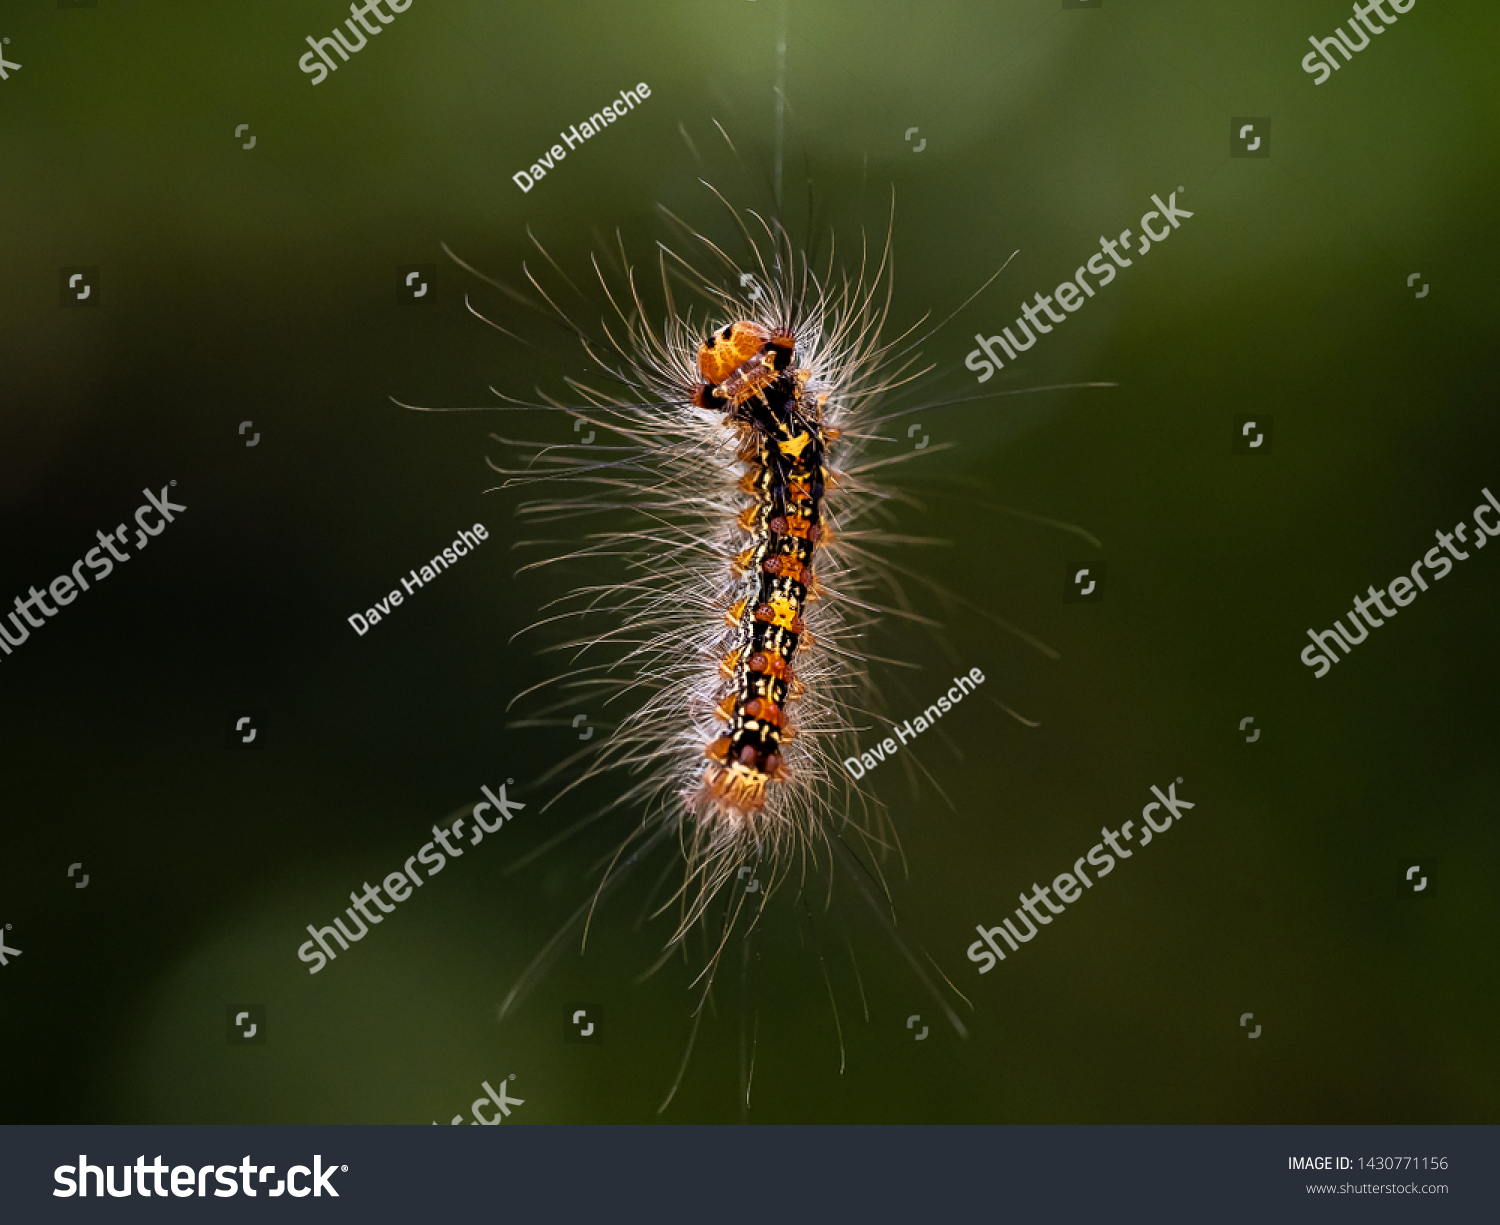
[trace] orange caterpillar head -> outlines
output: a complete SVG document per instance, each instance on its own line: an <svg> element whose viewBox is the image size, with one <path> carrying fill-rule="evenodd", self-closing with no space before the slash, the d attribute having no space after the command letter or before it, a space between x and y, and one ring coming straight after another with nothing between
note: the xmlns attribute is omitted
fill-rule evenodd
<svg viewBox="0 0 1500 1225"><path fill-rule="evenodd" d="M729 325L708 336L698 350L698 369L708 392L733 406L737 406L758 395L791 363L796 337L786 332L772 333L758 323L742 320ZM696 402L705 407L709 400L700 392Z"/></svg>
<svg viewBox="0 0 1500 1225"><path fill-rule="evenodd" d="M705 381L712 386L720 384L734 372L762 351L771 338L770 333L759 324L748 321L739 321L715 333L711 333L698 349L698 369Z"/></svg>

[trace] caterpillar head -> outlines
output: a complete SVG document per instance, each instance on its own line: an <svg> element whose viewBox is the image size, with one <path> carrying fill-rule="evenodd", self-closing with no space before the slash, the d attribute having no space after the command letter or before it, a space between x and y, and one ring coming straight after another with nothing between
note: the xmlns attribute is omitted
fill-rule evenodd
<svg viewBox="0 0 1500 1225"><path fill-rule="evenodd" d="M733 408L757 395L790 366L793 354L794 336L785 332L773 333L757 322L741 320L710 334L698 348L698 369L707 386L703 398L709 402L723 401Z"/></svg>

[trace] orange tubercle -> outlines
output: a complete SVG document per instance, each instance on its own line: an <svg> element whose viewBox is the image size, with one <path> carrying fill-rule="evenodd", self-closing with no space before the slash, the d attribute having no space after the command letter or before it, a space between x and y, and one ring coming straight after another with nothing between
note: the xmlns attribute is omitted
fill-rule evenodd
<svg viewBox="0 0 1500 1225"><path fill-rule="evenodd" d="M800 581L804 573L804 563L795 556L783 555L768 557L762 564L762 569L766 572L772 574L778 574L796 581Z"/></svg>

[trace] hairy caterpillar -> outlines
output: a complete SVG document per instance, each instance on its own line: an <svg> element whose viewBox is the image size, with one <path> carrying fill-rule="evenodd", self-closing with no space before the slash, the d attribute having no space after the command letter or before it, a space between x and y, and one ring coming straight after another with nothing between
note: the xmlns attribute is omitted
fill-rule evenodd
<svg viewBox="0 0 1500 1225"><path fill-rule="evenodd" d="M633 868L676 838L682 872L655 913L676 909L659 967L696 929L704 938L689 1054L723 950L736 930L749 937L774 891L796 871L797 894L824 871L831 898L836 865L881 918L903 957L961 1035L965 1028L887 916L877 863L898 841L886 809L839 767L877 706L869 673L872 635L891 620L935 626L911 601L890 551L914 539L893 530L899 499L879 483L882 470L920 452L875 458L867 451L883 421L950 401L895 407L891 395L927 374L916 353L926 316L892 337L885 337L893 296L891 261L894 209L882 243L864 244L845 272L832 245L816 265L777 217L737 208L710 186L729 219L740 256L662 208L681 242L659 245L650 278L630 263L623 239L591 260L598 301L591 301L533 236L547 267L525 294L455 262L570 331L595 371L565 377L568 395L523 400L497 392L504 412L529 416L544 434L560 419L574 427L561 441L492 434L505 450L490 465L526 497L516 512L529 526L562 525L561 535L517 542L550 550L521 572L573 575L524 635L577 629L545 648L569 654L568 667L517 695L515 727L563 727L579 705L617 710L610 733L555 765L539 782L563 780L544 812L598 782L617 789L515 866L611 813L630 821L596 888L520 977L501 1006L502 1016L519 1002ZM472 312L515 340L518 336L471 306Z"/></svg>
<svg viewBox="0 0 1500 1225"><path fill-rule="evenodd" d="M743 269L710 240L688 229L719 274L662 247L659 271L665 323L654 326L632 270L626 270L627 300L599 273L613 313L599 340L575 326L588 354L610 381L605 389L570 378L581 403L553 406L619 441L597 458L599 444L524 447L518 464L498 465L509 485L562 482L570 493L523 503L519 513L533 523L595 515L614 523L540 565L629 554L621 582L578 586L548 614L605 628L567 642L579 662L553 685L645 696L568 786L617 770L633 780L610 806L646 807L638 838L670 828L681 836L686 864L674 945L748 864L771 865L760 906L792 863L828 845L831 814L877 842L886 836L872 805L861 803L837 764L865 686L863 657L850 644L880 609L858 597L871 584L866 565L883 532L877 520L884 497L859 463L862 413L910 369L879 338L889 300L889 246L851 277L812 267L779 223L732 212L751 255ZM702 300L678 313L673 284ZM560 316L568 318L534 278L533 282Z"/></svg>

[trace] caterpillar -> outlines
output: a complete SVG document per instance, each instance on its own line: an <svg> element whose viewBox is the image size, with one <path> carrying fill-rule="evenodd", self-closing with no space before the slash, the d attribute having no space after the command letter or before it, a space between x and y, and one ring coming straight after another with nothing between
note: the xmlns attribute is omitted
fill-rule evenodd
<svg viewBox="0 0 1500 1225"><path fill-rule="evenodd" d="M754 498L735 522L751 540L731 566L747 589L725 615L735 641L719 668L732 685L714 711L725 726L704 750L710 762L694 805L701 825L711 811L733 831L751 825L765 808L767 786L777 786L783 773L782 741L795 738L789 705L802 689L793 669L799 646L812 647L802 609L820 595L812 557L825 534L820 514L830 482L825 453L839 434L822 420L831 393L807 391L814 371L794 365L798 337L790 330L772 333L756 322L741 320L709 335L698 350L698 369L705 382L694 390L695 404L724 413L724 424L738 434L737 458L749 467L737 487Z"/></svg>
<svg viewBox="0 0 1500 1225"><path fill-rule="evenodd" d="M659 907L654 889L646 909L677 912L653 970L702 932L689 1055L724 949L736 930L749 937L773 894L796 871L798 898L821 875L831 896L836 867L879 916L906 962L960 1035L965 1027L889 917L878 863L900 843L886 807L839 767L879 704L870 672L873 638L893 621L937 627L912 601L890 551L915 539L896 530L900 497L880 481L889 465L938 453L942 446L877 458L867 452L885 421L944 402L893 407L891 397L931 373L918 354L927 315L890 337L894 199L883 239L844 266L833 240L816 264L777 216L737 208L711 185L741 256L660 205L678 243L657 242L655 275L644 277L620 238L590 259L598 299L591 300L533 235L543 274L523 263L529 293L483 274L449 250L458 265L568 330L592 371L565 375L566 394L522 399L496 390L500 411L573 426L565 440L492 434L502 453L488 460L506 490L522 491L516 515L527 526L567 524L567 535L519 540L516 547L548 550L517 574L575 573L518 638L578 627L543 649L568 654L568 665L514 697L512 728L563 727L580 704L619 711L602 743L587 743L536 780L537 788L560 781L542 811L585 797L591 810L513 865L514 871L585 827L620 812L631 816L593 891L522 973L501 1005L502 1017L519 1004L565 947L585 944L592 916L638 865L675 840L682 871ZM524 339L469 303L471 312L512 339ZM588 788L605 782L616 789L605 799Z"/></svg>
<svg viewBox="0 0 1500 1225"><path fill-rule="evenodd" d="M627 301L599 274L613 313L601 340L575 325L586 352L616 391L569 379L580 403L550 405L620 442L597 461L598 444L528 445L502 437L520 456L514 465L494 464L510 487L560 482L575 492L521 503L519 515L532 524L602 514L618 523L536 566L629 554L630 579L581 584L550 609L548 618L607 622L600 633L566 642L580 662L548 683L566 690L646 695L570 781L564 793L615 770L635 779L608 807L642 805L647 815L634 837L669 829L679 833L685 866L674 946L747 865L764 865L768 878L758 908L793 864L828 849L835 825L870 849L893 841L882 814L838 768L867 689L864 657L850 642L886 610L868 601L870 549L882 540L878 519L887 497L860 463L861 417L876 399L912 372L879 338L889 301L889 245L848 277L829 264L816 272L779 223L729 209L751 254L744 269L704 235L683 226L717 264L718 276L663 246L659 271L665 322L653 327L633 271L626 267ZM687 284L707 306L676 312L673 283ZM521 725L577 704L568 696ZM535 278L531 282L561 319L569 318Z"/></svg>

